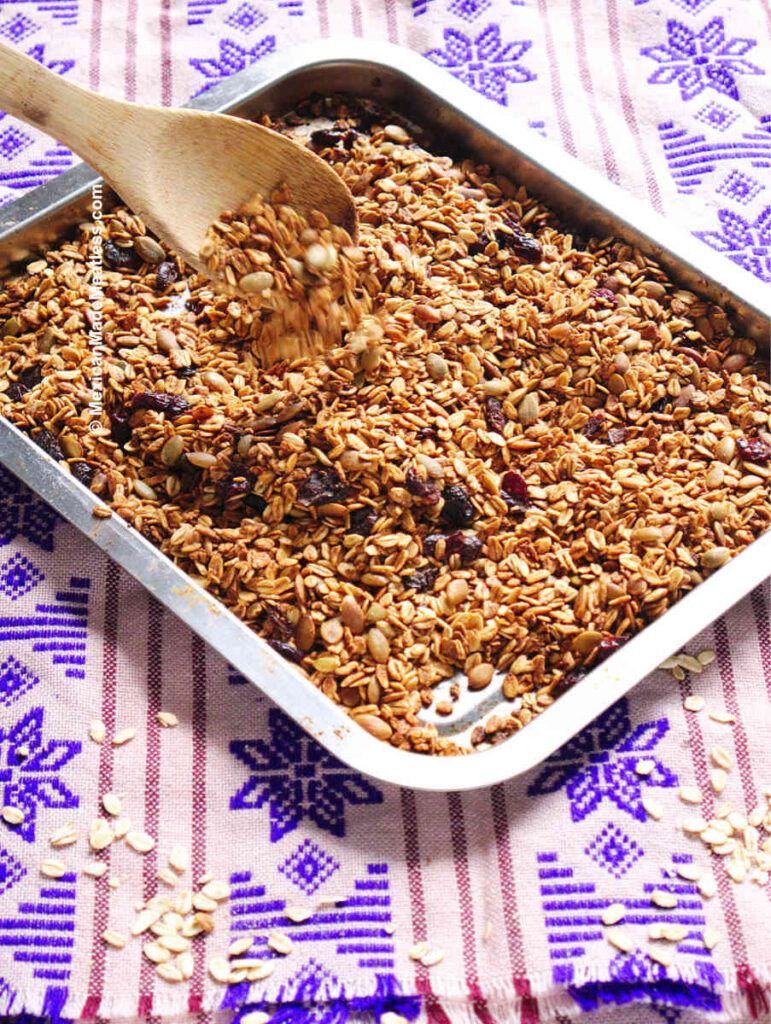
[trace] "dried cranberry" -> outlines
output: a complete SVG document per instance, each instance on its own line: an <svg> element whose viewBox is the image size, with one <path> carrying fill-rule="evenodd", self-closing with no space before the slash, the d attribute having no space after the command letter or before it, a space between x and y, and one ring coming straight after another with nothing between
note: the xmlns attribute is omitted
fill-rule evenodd
<svg viewBox="0 0 771 1024"><path fill-rule="evenodd" d="M406 576L402 577L402 581L407 588L413 588L420 592L432 590L440 571L439 568L430 566L418 570Z"/></svg>
<svg viewBox="0 0 771 1024"><path fill-rule="evenodd" d="M599 644L595 649L595 665L600 664L619 648L625 644L629 637L609 635L603 637Z"/></svg>
<svg viewBox="0 0 771 1024"><path fill-rule="evenodd" d="M552 689L552 696L557 696L565 692L587 675L586 669L576 669L566 675L556 683Z"/></svg>
<svg viewBox="0 0 771 1024"><path fill-rule="evenodd" d="M597 299L599 304L611 306L616 306L617 302L616 296L611 289L604 287L599 287L601 288L594 289L591 294Z"/></svg>
<svg viewBox="0 0 771 1024"><path fill-rule="evenodd" d="M583 432L586 437L590 439L593 438L602 431L603 427L604 416L602 412L597 413L597 414L590 416L585 427Z"/></svg>
<svg viewBox="0 0 771 1024"><path fill-rule="evenodd" d="M627 439L628 431L626 427L622 426L618 427L609 428L607 437L609 445L614 446L622 443Z"/></svg>
<svg viewBox="0 0 771 1024"><path fill-rule="evenodd" d="M505 229L498 229L495 233L495 239L500 247L511 249L521 259L529 263L538 263L543 257L543 250L541 244L530 234L524 231L516 221L509 219Z"/></svg>
<svg viewBox="0 0 771 1024"><path fill-rule="evenodd" d="M133 270L138 269L140 262L139 258L133 248L125 248L117 246L114 242L108 240L104 242L102 249L103 260L110 267L116 269L128 269Z"/></svg>
<svg viewBox="0 0 771 1024"><path fill-rule="evenodd" d="M483 253L485 251L491 240L489 237L482 235L476 241L468 244L468 254L472 256Z"/></svg>
<svg viewBox="0 0 771 1024"><path fill-rule="evenodd" d="M529 493L527 484L521 473L511 470L504 474L501 483L501 491L510 511L520 512L529 506Z"/></svg>
<svg viewBox="0 0 771 1024"><path fill-rule="evenodd" d="M672 402L672 398L668 395L664 395L651 404L650 408L650 412L658 414L664 412L667 406Z"/></svg>
<svg viewBox="0 0 771 1024"><path fill-rule="evenodd" d="M742 460L756 464L765 464L771 460L771 444L761 437L757 436L749 438L739 438L736 443L738 449Z"/></svg>
<svg viewBox="0 0 771 1024"><path fill-rule="evenodd" d="M164 261L156 268L156 286L158 290L165 290L177 281L179 277L179 271L176 263L172 261Z"/></svg>
<svg viewBox="0 0 771 1024"><path fill-rule="evenodd" d="M434 557L436 552L436 546L439 541L446 541L446 535L438 533L436 534L430 534L423 538L421 543L422 553L428 557Z"/></svg>
<svg viewBox="0 0 771 1024"><path fill-rule="evenodd" d="M267 604L265 608L266 622L271 626L273 631L284 641L288 640L295 632L294 628L282 611L274 606Z"/></svg>
<svg viewBox="0 0 771 1024"><path fill-rule="evenodd" d="M470 525L476 517L477 513L465 488L459 484L446 485L442 493L444 500L441 516L449 525L458 528Z"/></svg>
<svg viewBox="0 0 771 1024"><path fill-rule="evenodd" d="M262 496L250 493L244 498L244 504L259 517L262 515L267 507L267 502Z"/></svg>
<svg viewBox="0 0 771 1024"><path fill-rule="evenodd" d="M86 487L90 486L94 472L92 467L84 461L79 461L72 464L71 469L71 475Z"/></svg>
<svg viewBox="0 0 771 1024"><path fill-rule="evenodd" d="M370 535L377 519L377 513L367 506L364 506L353 509L350 513L350 525L346 533L360 535L365 537Z"/></svg>
<svg viewBox="0 0 771 1024"><path fill-rule="evenodd" d="M406 474L405 485L409 493L429 504L435 504L440 500L441 494L435 482L429 477L423 479L412 466Z"/></svg>
<svg viewBox="0 0 771 1024"><path fill-rule="evenodd" d="M460 555L461 564L466 565L478 559L482 555L483 543L475 534L467 534L457 531L447 536L445 550L447 558L456 554Z"/></svg>
<svg viewBox="0 0 771 1024"><path fill-rule="evenodd" d="M19 376L19 380L24 387L28 390L33 388L42 381L42 368L38 363L25 369Z"/></svg>
<svg viewBox="0 0 771 1024"><path fill-rule="evenodd" d="M19 401L29 389L19 382L12 382L9 386L6 392L11 401Z"/></svg>
<svg viewBox="0 0 771 1024"><path fill-rule="evenodd" d="M484 401L486 422L490 430L502 434L505 426L505 417L503 413L502 404L498 398L491 396L487 396Z"/></svg>
<svg viewBox="0 0 771 1024"><path fill-rule="evenodd" d="M242 466L235 465L231 467L228 473L218 481L217 490L223 501L248 494L253 488L255 481L255 474Z"/></svg>
<svg viewBox="0 0 771 1024"><path fill-rule="evenodd" d="M310 140L313 147L319 149L332 148L343 146L347 149L351 149L358 134L351 129L331 128L324 128L313 131L310 136Z"/></svg>
<svg viewBox="0 0 771 1024"><path fill-rule="evenodd" d="M57 461L61 461L64 457L63 453L57 440L51 432L44 428L34 438L35 442L44 452Z"/></svg>
<svg viewBox="0 0 771 1024"><path fill-rule="evenodd" d="M274 639L268 639L268 643L270 647L289 661L297 664L301 664L303 659L303 654L292 644L282 641Z"/></svg>
<svg viewBox="0 0 771 1024"><path fill-rule="evenodd" d="M183 379L189 379L194 376L195 376L199 369L198 365L192 364L178 368L174 371L176 377Z"/></svg>
<svg viewBox="0 0 771 1024"><path fill-rule="evenodd" d="M298 489L297 498L299 503L303 505L317 506L340 501L348 495L348 487L345 482L332 467L313 468Z"/></svg>
<svg viewBox="0 0 771 1024"><path fill-rule="evenodd" d="M114 442L120 446L125 445L130 439L132 435L132 429L130 425L128 416L124 414L116 412L110 412L109 417L111 428L111 437Z"/></svg>
<svg viewBox="0 0 771 1024"><path fill-rule="evenodd" d="M128 408L132 411L141 410L150 410L164 413L171 419L190 410L190 403L182 396L159 392L144 391L133 395L130 400Z"/></svg>

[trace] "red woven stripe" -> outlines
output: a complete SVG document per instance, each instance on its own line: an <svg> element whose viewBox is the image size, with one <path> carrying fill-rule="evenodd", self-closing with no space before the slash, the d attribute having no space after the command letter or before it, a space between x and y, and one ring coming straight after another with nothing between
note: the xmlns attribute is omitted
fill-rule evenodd
<svg viewBox="0 0 771 1024"><path fill-rule="evenodd" d="M402 820L405 840L405 855L413 931L413 942L421 942L427 940L427 922L420 856L416 800L414 791L401 789ZM425 996L427 1013L432 992L428 969L417 962L415 966L416 986L417 991Z"/></svg>
<svg viewBox="0 0 771 1024"><path fill-rule="evenodd" d="M116 563L109 561L107 567L105 589L105 609L103 629L103 656L101 717L110 736L114 731L115 725L117 660L117 640L120 576L120 570ZM99 1008L105 977L105 945L100 936L109 924L109 890L104 882L95 881L94 886L93 933L87 996L82 1012L84 1018L96 1017ZM112 785L113 773L113 747L109 741L102 744L100 749L98 782L99 794L109 791ZM110 861L109 847L98 855L100 860Z"/></svg>
<svg viewBox="0 0 771 1024"><path fill-rule="evenodd" d="M159 25L160 29L161 71L161 105L166 106L171 106L173 98L171 44L171 0L161 0Z"/></svg>
<svg viewBox="0 0 771 1024"><path fill-rule="evenodd" d="M133 102L136 98L136 49L137 37L136 32L137 10L137 0L128 0L126 24L125 55L125 99Z"/></svg>
<svg viewBox="0 0 771 1024"><path fill-rule="evenodd" d="M619 181L618 168L605 124L604 118L600 113L597 106L587 46L586 36L580 0L571 0L571 18L573 22L576 42L576 53L581 81L585 92L591 113L591 118L595 126L602 150L606 174L614 183Z"/></svg>
<svg viewBox="0 0 771 1024"><path fill-rule="evenodd" d="M768 601L768 592L769 584L765 583L756 589L751 596L751 605L756 623L758 638L758 645L768 697L771 701L771 625L769 620Z"/></svg>
<svg viewBox="0 0 771 1024"><path fill-rule="evenodd" d="M89 76L89 87L93 90L98 91L100 83L100 59L101 37L102 0L93 0L91 30Z"/></svg>
<svg viewBox="0 0 771 1024"><path fill-rule="evenodd" d="M193 634L192 639L192 670L193 682L192 691L193 699L192 722L193 737L191 855L191 869L193 881L206 871L206 840L207 818L206 791L206 732L207 716L206 693L206 649L202 640ZM199 1012L202 1006L205 971L204 955L202 945L193 943L195 965L190 984L188 1005L190 1012Z"/></svg>
<svg viewBox="0 0 771 1024"><path fill-rule="evenodd" d="M566 110L559 71L559 64L548 14L548 7L547 0L538 0L538 9L543 28L545 45L549 66L550 89L559 127L562 144L566 151L575 156L576 148L571 126Z"/></svg>

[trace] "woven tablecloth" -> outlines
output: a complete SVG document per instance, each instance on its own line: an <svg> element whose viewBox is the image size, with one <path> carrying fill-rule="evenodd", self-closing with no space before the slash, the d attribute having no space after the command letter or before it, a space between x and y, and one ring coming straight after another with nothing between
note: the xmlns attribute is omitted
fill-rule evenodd
<svg viewBox="0 0 771 1024"><path fill-rule="evenodd" d="M771 777L771 639L767 585L687 645L689 651L715 650L718 658L702 673L677 683L668 672L657 672L545 763L521 779L477 793L428 795L384 786L336 762L112 562L0 469L0 804L24 808L22 825L0 824L0 1013L72 1018L180 1020L265 1009L278 1021L336 1024L393 1013L434 1023L563 1020L584 1013L599 1021L765 1020L771 1000L771 887L736 881L677 824L728 799L741 816L764 804ZM764 281L771 282L771 9L765 0L266 0L6 0L0 4L0 35L57 72L106 93L152 104L180 103L290 43L338 34L378 38L412 47L511 113L512 132L538 131L694 231L704 242ZM127 934L137 901L165 888L156 878L175 844L189 852L191 866L180 887L208 873L232 886L207 940L196 940L194 976L177 985L159 979L135 938L119 951L102 942L105 928ZM0 114L0 205L75 163L67 149ZM157 839L145 856L118 842L101 855L110 867L99 881L85 875L86 842L54 850L50 833L71 821L86 833L105 792L116 792L134 826ZM271 955L276 968L269 980L226 988L207 976L207 962L239 937L253 936L258 954L276 927L294 940L289 956ZM668 968L649 959L648 927L659 922L686 926ZM601 911L620 901L633 948L625 953L608 943ZM735 763L722 798L711 797L709 750L721 744ZM694 863L715 876L717 893L710 898L686 877ZM408 950L422 940L445 958L429 968L410 959ZM688 808L677 796L679 786L699 786L705 805ZM39 865L52 857L67 866L59 879L42 876ZM97 745L87 734L91 719L104 721L109 741ZM674 910L650 902L656 888L678 896ZM707 710L687 712L682 701L693 692L705 696ZM297 906L313 911L308 920L293 924L284 911ZM178 715L177 728L161 728L159 710ZM132 741L115 747L110 736L131 727ZM736 717L727 725L707 717L710 708ZM645 812L652 795L662 808L660 821ZM720 938L711 951L703 941L711 928Z"/></svg>

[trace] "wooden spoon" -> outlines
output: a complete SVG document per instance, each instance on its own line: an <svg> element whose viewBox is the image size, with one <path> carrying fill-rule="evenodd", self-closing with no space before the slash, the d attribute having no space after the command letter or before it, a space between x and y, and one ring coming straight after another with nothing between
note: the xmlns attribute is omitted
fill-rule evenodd
<svg viewBox="0 0 771 1024"><path fill-rule="evenodd" d="M352 196L343 182L320 157L280 134L240 118L192 109L155 108L116 100L79 87L0 42L0 109L56 138L95 168L135 214L190 265L206 274L198 253L208 228L223 211L232 210L256 194L267 195L284 181L291 190L293 204L303 215L316 208L355 237L356 217Z"/></svg>

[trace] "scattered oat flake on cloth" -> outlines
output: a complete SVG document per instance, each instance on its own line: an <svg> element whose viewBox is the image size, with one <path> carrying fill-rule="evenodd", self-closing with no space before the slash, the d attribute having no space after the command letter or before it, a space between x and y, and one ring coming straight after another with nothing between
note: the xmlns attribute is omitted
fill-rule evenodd
<svg viewBox="0 0 771 1024"><path fill-rule="evenodd" d="M338 763L47 506L0 468L0 1015L170 1021L222 1011L247 1024L264 1024L280 1008L282 1021L507 1022L590 1018L598 1023L761 1019L771 999L771 929L768 896L771 760L767 734L771 646L768 583L685 647L703 671L657 672L524 778L482 792L428 795L383 785ZM542 134L676 221L761 282L771 282L771 25L763 0L659 0L584 5L526 0L405 0L400 4L203 0L135 5L76 0L48 3L2 4L0 36L70 80L143 103L182 103L295 42L351 34L408 46L485 97L511 120L512 132ZM78 162L62 145L6 116L0 126L0 204L5 205ZM682 786L698 788L707 839L677 827L690 811L677 796ZM156 895L171 902L145 934L130 934L136 918ZM122 816L96 828L96 849L87 841L108 793ZM722 828L730 851L711 852ZM408 954L421 943L430 966Z"/></svg>

